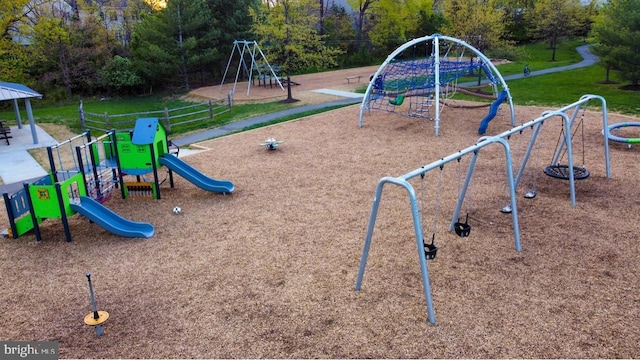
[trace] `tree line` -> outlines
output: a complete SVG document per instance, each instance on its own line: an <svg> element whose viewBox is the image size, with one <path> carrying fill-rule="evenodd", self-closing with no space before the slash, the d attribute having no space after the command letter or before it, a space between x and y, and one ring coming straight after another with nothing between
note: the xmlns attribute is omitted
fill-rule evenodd
<svg viewBox="0 0 640 360"><path fill-rule="evenodd" d="M635 87L640 77L640 55L636 50L640 45L640 16L636 10L637 0L582 1L578 0L347 0L347 7L328 0L143 0L0 0L0 80L26 84L54 99L63 99L78 95L127 95L166 91L183 91L220 82L229 59L234 40L256 40L271 63L278 64L285 76L298 73L379 63L398 46L413 38L439 33L462 39L490 56L511 59L517 57L518 45L534 42L546 42L550 51L550 61L555 61L555 47L566 37L580 36L594 43L594 51L600 55L607 70L617 71Z"/></svg>

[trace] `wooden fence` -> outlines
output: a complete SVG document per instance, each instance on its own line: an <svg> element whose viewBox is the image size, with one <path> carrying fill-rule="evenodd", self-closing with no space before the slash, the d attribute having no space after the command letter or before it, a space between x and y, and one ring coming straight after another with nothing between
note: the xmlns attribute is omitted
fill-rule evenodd
<svg viewBox="0 0 640 360"><path fill-rule="evenodd" d="M82 130L96 130L102 132L107 132L111 130L133 130L135 122L138 118L152 117L158 117L168 133L172 133L172 129L181 128L189 129L204 128L214 126L216 117L227 112L231 111L233 104L233 97L231 92L226 98L211 100L205 103L199 103L178 108L158 110L144 112L121 114L101 114L85 111L81 100L79 110L80 122Z"/></svg>

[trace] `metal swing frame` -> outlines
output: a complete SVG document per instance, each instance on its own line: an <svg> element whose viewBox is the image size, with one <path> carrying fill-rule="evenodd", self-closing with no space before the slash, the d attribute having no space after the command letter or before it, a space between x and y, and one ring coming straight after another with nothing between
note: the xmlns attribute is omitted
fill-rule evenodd
<svg viewBox="0 0 640 360"><path fill-rule="evenodd" d="M249 79L247 87L247 96L249 96L253 75L254 68L257 71L259 76L263 75L257 65L257 55L259 54L266 65L270 74L276 81L283 92L285 90L280 80L256 41L234 40L233 47L220 86L220 90L222 88L235 53L238 52L239 56L239 61L232 91L234 94L236 88L241 68L245 71L249 73ZM245 59L245 54L249 55L251 62L249 68Z"/></svg>
<svg viewBox="0 0 640 360"><path fill-rule="evenodd" d="M509 186L509 191L515 248L517 252L521 252L521 244L516 197L516 189L522 177L536 140L540 129L544 121L553 117L561 117L565 125L570 130L577 113L576 111L571 119L565 112L592 100L599 100L602 104L603 128L608 129L608 122L606 101L602 96L588 94L583 96L576 102L556 111L546 111L538 118L491 137L482 137L473 145L398 177L384 177L379 180L376 188L355 286L356 292L361 289L363 279L383 188L387 184L397 185L406 189L409 196L411 210L424 291L429 322L435 325L435 317L425 250L425 246L416 192L408 180L417 176L421 176L425 173L464 156L473 153L467 172L463 186L458 195L458 201L450 225L450 230L454 230L468 188L473 174L480 149L491 144L498 143L504 147L506 168L506 180ZM519 169L514 178L510 145L506 138L529 127L533 128L530 141ZM605 167L607 179L611 177L607 131L604 131ZM569 166L573 166L573 159L571 155L571 135L570 131L565 136L568 155ZM569 181L572 205L576 206L573 172L571 172Z"/></svg>

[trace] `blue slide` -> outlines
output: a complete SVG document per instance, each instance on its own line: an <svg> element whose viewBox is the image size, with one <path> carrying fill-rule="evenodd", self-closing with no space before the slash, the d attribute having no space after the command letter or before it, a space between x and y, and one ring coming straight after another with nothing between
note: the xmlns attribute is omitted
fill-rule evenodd
<svg viewBox="0 0 640 360"><path fill-rule="evenodd" d="M234 189L234 185L230 181L213 179L205 175L187 163L175 156L170 154L166 154L159 158L160 163L200 188L209 191L219 193L231 193Z"/></svg>
<svg viewBox="0 0 640 360"><path fill-rule="evenodd" d="M498 109L501 103L505 101L508 94L507 90L502 90L498 95L497 99L490 105L490 109L488 115L481 121L480 126L478 130L478 134L483 135L486 131L490 121L496 116Z"/></svg>
<svg viewBox="0 0 640 360"><path fill-rule="evenodd" d="M73 211L81 214L110 232L123 237L136 238L151 238L154 234L154 228L151 224L142 222L136 222L126 219L109 209L90 197L80 196L80 203L71 203L70 206Z"/></svg>

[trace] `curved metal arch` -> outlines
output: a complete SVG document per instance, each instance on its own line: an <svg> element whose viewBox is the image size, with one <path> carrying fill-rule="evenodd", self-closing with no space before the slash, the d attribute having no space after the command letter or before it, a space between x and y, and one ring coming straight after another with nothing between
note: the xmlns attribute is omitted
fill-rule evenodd
<svg viewBox="0 0 640 360"><path fill-rule="evenodd" d="M511 126L515 126L515 112L511 95L507 84L504 79L495 66L485 55L473 46L462 40L455 38L438 34L430 35L414 39L400 46L389 55L374 74L370 81L364 96L360 109L358 126L362 128L363 118L363 112L369 110L369 103L371 100L372 89L376 80L394 58L407 49L417 44L432 41L434 49L439 49L439 40L450 41L465 47L473 52L491 71L492 75L496 77L503 90L507 92L506 100L509 104L511 120ZM440 83L439 79L440 65L440 56L439 51L435 51L435 106L436 108L434 121L435 135L439 136L440 105L439 101L440 93ZM494 92L498 93L496 86L494 82Z"/></svg>

